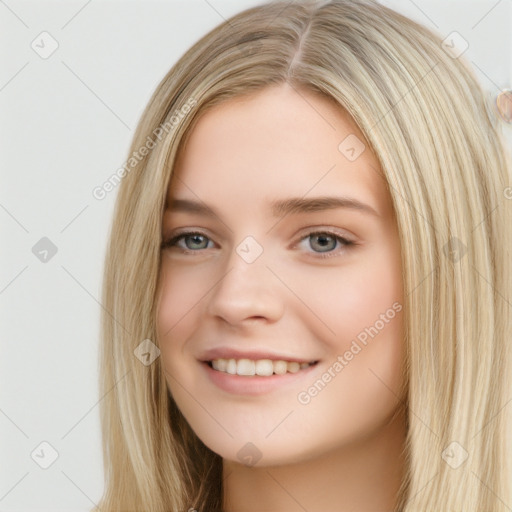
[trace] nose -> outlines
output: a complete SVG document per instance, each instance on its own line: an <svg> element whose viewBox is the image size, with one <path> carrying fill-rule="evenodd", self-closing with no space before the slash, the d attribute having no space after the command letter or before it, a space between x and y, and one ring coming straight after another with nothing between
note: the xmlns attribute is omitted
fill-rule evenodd
<svg viewBox="0 0 512 512"><path fill-rule="evenodd" d="M274 322L283 316L284 308L284 295L282 285L269 269L267 265L269 259L265 251L254 261L246 257L242 249L238 252L234 247L223 269L222 276L209 297L208 314L215 317L220 318L233 325L241 324L254 320Z"/></svg>

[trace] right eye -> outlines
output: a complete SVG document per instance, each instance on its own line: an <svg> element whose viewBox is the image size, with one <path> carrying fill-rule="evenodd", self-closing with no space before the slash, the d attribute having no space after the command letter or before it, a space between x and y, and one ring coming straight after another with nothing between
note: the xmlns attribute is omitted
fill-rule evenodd
<svg viewBox="0 0 512 512"><path fill-rule="evenodd" d="M172 247L178 247L185 253L197 252L203 249L209 248L208 243L213 243L206 235L200 232L194 232L185 232L175 236L163 242L161 248L164 249ZM180 243L182 241L184 245Z"/></svg>

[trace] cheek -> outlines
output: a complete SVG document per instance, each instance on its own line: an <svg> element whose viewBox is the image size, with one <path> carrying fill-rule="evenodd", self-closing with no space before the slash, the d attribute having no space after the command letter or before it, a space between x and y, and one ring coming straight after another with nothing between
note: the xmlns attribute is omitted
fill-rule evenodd
<svg viewBox="0 0 512 512"><path fill-rule="evenodd" d="M174 271L168 266L163 266L160 275L161 286L157 312L157 332L158 342L161 352L162 361L168 380L171 374L182 380L183 365L179 362L187 350L186 340L191 338L192 334L199 324L198 319L208 292L212 285L208 282L212 279L203 279L196 270L193 275L185 270ZM168 381L171 386L172 381Z"/></svg>
<svg viewBox="0 0 512 512"><path fill-rule="evenodd" d="M354 350L350 359L342 352L337 353L341 358L333 357L326 365L322 374L316 376L316 380L306 384L298 397L300 404L296 410L298 420L294 426L294 434L298 437L306 436L311 444L319 443L326 450L341 444L348 444L365 438L378 432L389 420L400 403L400 395L402 360L402 343L395 325L390 324L378 335L368 341L366 345L359 343L359 348ZM401 312L395 319L400 320Z"/></svg>
<svg viewBox="0 0 512 512"><path fill-rule="evenodd" d="M159 279L161 284L157 315L157 327L160 341L166 343L169 338L178 340L183 338L176 333L182 333L195 323L209 291L213 286L215 281L210 272L201 272L196 268L173 268L163 262ZM190 320L196 318L195 322Z"/></svg>
<svg viewBox="0 0 512 512"><path fill-rule="evenodd" d="M363 340L369 338L373 326L385 336L391 338L402 336L397 327L398 322L393 320L397 312L401 310L403 301L402 280L398 252L388 247L384 250L355 253L347 263L337 268L317 268L310 271L307 276L298 270L287 276L289 282L294 282L294 292L316 317L318 324L327 328L330 334L323 337L329 348L341 351L347 350L352 339L359 338ZM324 328L321 332L328 332Z"/></svg>
<svg viewBox="0 0 512 512"><path fill-rule="evenodd" d="M341 268L337 277L329 273L317 273L314 280L296 280L298 294L308 298L308 307L318 315L318 323L328 327L331 334L322 338L329 356L322 374L303 388L300 402L304 408L302 419L313 429L317 418L331 418L326 427L334 437L341 424L349 431L360 434L366 427L369 431L388 417L398 405L403 378L404 348L402 280L397 252L391 249L381 254L374 254L366 260L360 260L357 265L350 266L350 271Z"/></svg>
<svg viewBox="0 0 512 512"><path fill-rule="evenodd" d="M402 290L400 270L382 262L382 265L352 267L351 272L341 273L336 286L332 286L333 279L315 280L315 288L329 292L309 294L311 310L318 311L322 320L335 334L324 337L323 341L329 354L320 373L312 381L305 384L297 398L299 409L297 428L311 433L313 440L316 432L322 432L326 443L342 439L346 442L360 438L382 427L399 405L403 381L404 345Z"/></svg>

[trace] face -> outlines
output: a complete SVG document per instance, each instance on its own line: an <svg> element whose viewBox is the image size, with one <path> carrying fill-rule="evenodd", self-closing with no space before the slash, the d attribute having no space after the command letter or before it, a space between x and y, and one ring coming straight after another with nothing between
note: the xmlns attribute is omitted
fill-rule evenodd
<svg viewBox="0 0 512 512"><path fill-rule="evenodd" d="M271 87L247 97L230 100L206 112L197 123L174 168L162 230L163 242L157 312L157 335L169 390L192 429L209 448L227 460L270 465L291 463L315 457L378 432L394 413L401 384L402 346L402 288L399 239L391 199L377 162L352 119L340 108L321 96L284 85Z"/></svg>

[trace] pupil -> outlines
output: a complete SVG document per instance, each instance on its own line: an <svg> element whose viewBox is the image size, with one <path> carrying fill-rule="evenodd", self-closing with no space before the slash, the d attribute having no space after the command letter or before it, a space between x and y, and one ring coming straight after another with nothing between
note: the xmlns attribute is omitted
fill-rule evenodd
<svg viewBox="0 0 512 512"><path fill-rule="evenodd" d="M194 247L195 244L197 244L200 246L202 241L204 244L204 240L200 240L204 238L202 235L191 235L189 238L193 247L190 248L197 248L197 246ZM200 247L198 248L203 248L201 247Z"/></svg>
<svg viewBox="0 0 512 512"><path fill-rule="evenodd" d="M317 244L320 249L321 252L326 252L333 249L336 242L332 236L328 235L314 235L313 238L313 242L316 238ZM334 242L334 245L331 243Z"/></svg>

